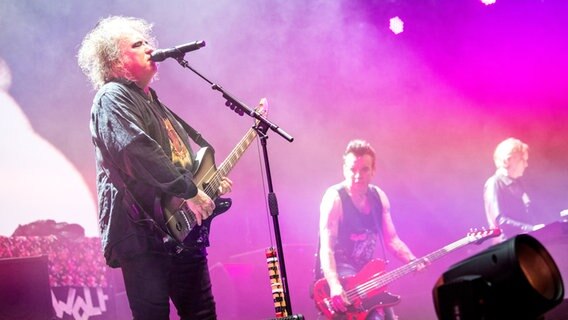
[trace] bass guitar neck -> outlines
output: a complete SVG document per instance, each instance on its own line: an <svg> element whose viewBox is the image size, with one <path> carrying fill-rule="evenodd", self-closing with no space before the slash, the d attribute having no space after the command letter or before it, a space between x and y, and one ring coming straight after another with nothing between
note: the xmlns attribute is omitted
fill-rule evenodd
<svg viewBox="0 0 568 320"><path fill-rule="evenodd" d="M363 267L362 270L353 276L341 278L340 281L351 304L345 314L338 314L332 306L332 299L329 295L329 287L325 278L317 280L314 285L314 300L318 309L329 319L334 319L339 318L344 319L355 320L364 319L370 311L376 308L382 308L396 304L399 300L397 296L390 295L386 291L387 284L415 271L421 266L432 262L463 246L473 243L480 243L490 238L497 237L502 234L500 229L491 229L475 232L471 232L465 237L443 247L433 252L389 272L385 272L385 265L383 261L379 260L373 260Z"/></svg>

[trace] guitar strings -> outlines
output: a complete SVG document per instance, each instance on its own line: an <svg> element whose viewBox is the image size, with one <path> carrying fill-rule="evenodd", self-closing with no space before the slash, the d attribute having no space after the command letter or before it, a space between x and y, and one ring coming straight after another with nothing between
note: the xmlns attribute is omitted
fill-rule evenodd
<svg viewBox="0 0 568 320"><path fill-rule="evenodd" d="M214 173L214 177L212 178L210 183L204 188L204 192L209 195L214 193L211 192L216 192L220 184L219 176L226 176L231 168L227 168L227 162L232 164L234 159L237 158L237 151L240 151L241 154L246 150L252 141L256 138L257 134L255 127L249 129L249 130L236 146L231 152L225 161L223 161L218 170ZM265 115L267 111L267 105L263 108L259 106L260 107L255 108L255 112L261 112L262 115ZM205 177L212 172L213 168L212 166L206 173ZM261 105L265 105L261 101ZM258 120L254 123L258 124Z"/></svg>
<svg viewBox="0 0 568 320"><path fill-rule="evenodd" d="M408 264L385 274L379 274L375 275L369 280L360 285L356 286L352 289L346 291L347 298L351 303L355 303L354 298L365 295L375 289L380 288L411 271L407 269L414 269L416 265L425 261L434 261L442 257L446 254L465 245L486 239L492 236L496 236L500 235L500 229L491 229L480 232L469 233L466 237L456 241L434 252L419 259L415 260ZM331 297L321 300L327 305L329 305L331 301Z"/></svg>
<svg viewBox="0 0 568 320"><path fill-rule="evenodd" d="M214 173L214 176L204 189L204 192L210 195L217 191L220 185L220 181L219 177L225 176L229 172L226 172L227 163L232 164L234 159L237 155L239 150L241 154L243 149L247 149L245 145L249 144L256 136L256 129L251 128L240 141L236 148L233 149L225 161L220 165L219 170ZM206 176L212 172L213 168L211 166L204 176Z"/></svg>
<svg viewBox="0 0 568 320"><path fill-rule="evenodd" d="M354 287L353 289L346 291L347 298L353 303L352 299L366 294L377 288L379 288L404 275L410 271L407 269L413 269L426 258L424 257L412 262L404 266L398 268L388 273L373 276L370 280L360 285ZM442 248L443 249L438 250L427 256L427 261L433 261L445 255L445 253L453 250L471 242L468 236Z"/></svg>

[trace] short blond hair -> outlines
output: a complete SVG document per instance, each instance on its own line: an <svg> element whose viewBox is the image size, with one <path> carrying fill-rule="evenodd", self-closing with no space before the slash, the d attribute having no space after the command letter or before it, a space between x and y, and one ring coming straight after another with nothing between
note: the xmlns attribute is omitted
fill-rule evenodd
<svg viewBox="0 0 568 320"><path fill-rule="evenodd" d="M506 168L507 161L513 154L520 153L524 155L528 153L529 149L528 145L520 140L515 138L510 137L504 140L498 144L495 150L493 155L495 166L498 168Z"/></svg>
<svg viewBox="0 0 568 320"><path fill-rule="evenodd" d="M95 89L98 89L111 80L118 78L124 78L129 79L130 75L124 67L121 58L120 42L124 37L127 32L133 30L140 33L151 45L155 46L155 39L151 34L153 25L142 19L132 17L112 16L100 20L92 31L88 33L83 40L77 55L78 59L78 64L83 72L88 78Z"/></svg>

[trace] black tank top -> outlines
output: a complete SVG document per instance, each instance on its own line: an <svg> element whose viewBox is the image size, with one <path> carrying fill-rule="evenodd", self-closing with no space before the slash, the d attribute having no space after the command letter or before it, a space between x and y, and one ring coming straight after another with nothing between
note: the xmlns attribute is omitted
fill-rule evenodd
<svg viewBox="0 0 568 320"><path fill-rule="evenodd" d="M338 192L341 199L343 211L343 218L338 227L338 238L334 248L335 254L335 259L337 264L346 264L351 265L357 270L359 270L374 257L377 247L377 243L380 235L383 207L382 203L376 190L372 188L367 189L367 196L370 202L371 210L368 214L362 212L356 208L351 198L344 187L340 186Z"/></svg>

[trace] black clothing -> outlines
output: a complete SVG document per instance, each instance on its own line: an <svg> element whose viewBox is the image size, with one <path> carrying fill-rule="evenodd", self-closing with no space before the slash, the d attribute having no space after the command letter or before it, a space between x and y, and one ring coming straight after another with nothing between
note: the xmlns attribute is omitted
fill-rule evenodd
<svg viewBox="0 0 568 320"><path fill-rule="evenodd" d="M487 181L485 185L486 192L491 192L490 197L485 196L487 200L497 202L498 211L497 222L506 237L510 237L520 233L524 233L532 230L534 224L536 224L536 218L531 209L530 200L525 190L522 180L518 179L513 179L498 171L491 177Z"/></svg>
<svg viewBox="0 0 568 320"><path fill-rule="evenodd" d="M383 204L374 186L370 186L367 191L367 198L370 202L371 209L369 213L364 213L357 209L342 183L334 186L338 193L341 200L343 215L342 219L338 226L338 232L337 241L334 247L334 256L336 264L336 270L339 277L343 277L352 276L356 274L368 263L374 258L377 247L377 242L380 241L382 246L382 222ZM370 311L365 320L392 320L396 319L393 308L389 307L381 309L377 309ZM318 278L322 278L324 273L320 270L319 253L319 247L316 256L316 271L319 271ZM381 297L377 297L368 301L372 305L379 303ZM336 319L343 319L341 315Z"/></svg>
<svg viewBox="0 0 568 320"><path fill-rule="evenodd" d="M113 267L119 266L120 259L132 257L140 253L149 251L164 252L161 234L148 223L142 224L135 222L143 218L140 211L135 209L139 204L144 212L153 214L156 199L167 194L187 199L197 195L197 188L192 181L192 161L174 164L174 156L178 149L185 148L189 159L194 158L187 135L182 126L158 100L154 92L152 100L133 83L126 81L106 83L96 95L91 112L91 131L96 154L97 182L99 205L99 222L105 256L108 264ZM170 122L177 133L177 139L169 132L165 124ZM125 194L125 184L135 199L131 199Z"/></svg>
<svg viewBox="0 0 568 320"><path fill-rule="evenodd" d="M183 251L179 255L156 254L145 254L126 260L121 261L124 280L128 293L128 300L135 320L169 320L169 296L175 306L181 320L206 319L215 319L215 302L212 294L210 276L206 256L197 249Z"/></svg>
<svg viewBox="0 0 568 320"><path fill-rule="evenodd" d="M380 235L380 223L383 210L383 206L376 190L369 188L366 195L371 202L371 212L367 214L360 212L353 203L345 188L341 186L337 186L337 190L341 199L343 211L343 218L338 227L338 238L334 248L336 264L340 264L345 263L353 266L356 270L360 270L366 264L374 257L377 247L377 242Z"/></svg>
<svg viewBox="0 0 568 320"><path fill-rule="evenodd" d="M162 104L152 88L149 95L130 81L117 80L105 84L95 96L91 112L91 132L96 154L97 184L99 212L99 222L105 259L109 266L122 268L126 291L134 319L165 320L169 318L169 297L174 303L181 319L216 319L215 307L208 270L205 247L207 243L175 254L165 242L164 234L159 225L163 219L159 200L166 196L173 196L185 199L193 198L199 192L192 180L194 168L194 154L190 145L190 136L194 138L197 133Z"/></svg>

